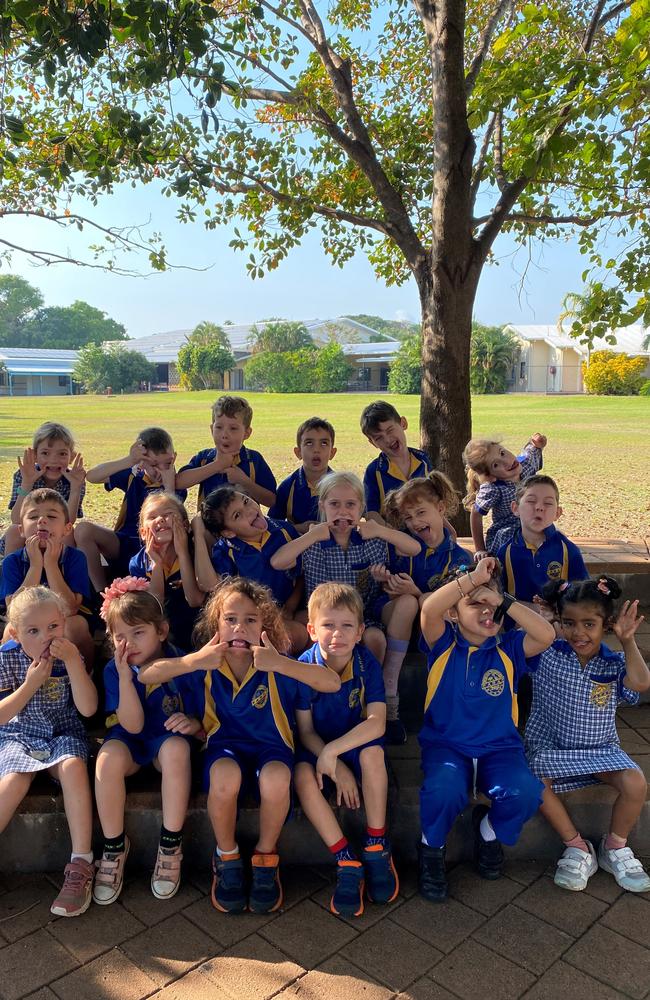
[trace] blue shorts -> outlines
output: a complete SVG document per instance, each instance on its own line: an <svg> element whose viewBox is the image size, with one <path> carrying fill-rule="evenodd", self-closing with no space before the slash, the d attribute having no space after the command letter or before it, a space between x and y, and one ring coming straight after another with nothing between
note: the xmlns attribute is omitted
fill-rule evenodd
<svg viewBox="0 0 650 1000"><path fill-rule="evenodd" d="M126 745L135 763L142 767L152 763L157 757L164 742L171 737L182 735L177 733L168 732L156 737L143 738L140 734L131 734L120 728L114 727L116 731L113 732L109 729L104 739L104 745L110 740L118 740ZM190 737L182 736L182 738L190 742Z"/></svg>
<svg viewBox="0 0 650 1000"><path fill-rule="evenodd" d="M361 782L362 773L361 771L360 754L365 748L373 746L379 746L383 748L384 744L383 738L378 738L344 753L340 754L338 759L348 766L355 776L358 782ZM296 763L300 763L305 762L316 766L317 756L299 744L295 759Z"/></svg>
<svg viewBox="0 0 650 1000"><path fill-rule="evenodd" d="M121 576L129 575L129 564L132 557L138 553L142 546L142 541L138 537L134 537L122 532L116 532L119 543L119 554L116 560L109 560L109 567L116 575Z"/></svg>
<svg viewBox="0 0 650 1000"><path fill-rule="evenodd" d="M203 782L205 791L209 792L211 767L217 761L223 759L233 760L239 767L242 774L241 793L252 793L259 799L258 785L260 772L266 764L277 761L286 765L293 774L294 754L286 745L245 745L235 742L211 740L203 752Z"/></svg>

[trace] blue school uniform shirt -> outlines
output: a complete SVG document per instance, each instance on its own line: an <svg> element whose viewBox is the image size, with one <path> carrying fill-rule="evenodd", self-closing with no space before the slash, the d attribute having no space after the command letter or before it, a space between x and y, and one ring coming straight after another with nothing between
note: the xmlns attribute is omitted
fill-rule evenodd
<svg viewBox="0 0 650 1000"><path fill-rule="evenodd" d="M275 493L276 489L276 480L268 464L260 453L243 446L232 464L240 467L243 473L259 486ZM199 484L198 497L199 501L221 486L229 484L227 470L213 474ZM213 447L201 451L190 459L188 463L180 469L180 472L201 468L216 459L217 449Z"/></svg>
<svg viewBox="0 0 650 1000"><path fill-rule="evenodd" d="M269 509L269 517L277 519L286 519L292 523L300 524L307 521L319 521L319 503L318 485L311 488L302 465L278 485L275 502ZM328 467L325 474L329 474L333 471Z"/></svg>
<svg viewBox="0 0 650 1000"><path fill-rule="evenodd" d="M522 742L517 730L517 691L519 678L534 666L537 658L532 658L529 667L523 651L525 632L516 630L489 638L479 646L470 645L457 629L446 621L443 633L430 649L423 639L421 644L426 651L429 670L423 727L418 739L422 747L451 747L473 759L494 750L521 748Z"/></svg>
<svg viewBox="0 0 650 1000"><path fill-rule="evenodd" d="M144 727L138 734L130 733L119 724L117 713L119 702L119 676L114 657L106 664L103 674L105 694L106 729L113 735L123 734L126 742L135 738L141 741L155 741L168 732L165 728L165 722L173 713L180 712L192 713L189 709L194 706L197 697L193 692L195 684L194 674L187 674L166 682L145 685L138 681L138 666L130 666L134 677L134 687L144 712ZM162 656L166 658L175 658L182 655L181 651L170 643L164 643Z"/></svg>
<svg viewBox="0 0 650 1000"><path fill-rule="evenodd" d="M64 546L58 562L64 581L73 593L82 595L85 604L89 602L91 591L86 556L78 549L68 546ZM0 597L4 598L12 596L22 585L30 567L29 557L26 549L23 548L6 556L2 564L2 571L0 583ZM40 584L48 586L45 568L42 573Z"/></svg>
<svg viewBox="0 0 650 1000"><path fill-rule="evenodd" d="M473 557L469 552L458 545L449 531L445 527L443 541L434 549L428 547L422 542L420 551L415 557L398 556L391 545L391 561L390 568L392 573L405 573L411 577L423 594L433 590L455 569L461 566L473 567L474 563Z"/></svg>
<svg viewBox="0 0 650 1000"><path fill-rule="evenodd" d="M527 544L520 529L516 531L513 539L498 550L497 556L503 568L502 581L507 592L521 601L532 602L534 596L542 594L542 589L546 583L559 580L570 581L587 579L588 575L580 549L552 525L545 530L545 541L535 550Z"/></svg>
<svg viewBox="0 0 650 1000"><path fill-rule="evenodd" d="M385 692L381 665L368 649L358 643L354 648L352 657L341 674L341 687L338 692L328 693L318 692L302 684L302 696L297 706L301 711L311 709L314 729L327 744L347 733L367 717L367 705L374 702L385 702ZM299 657L299 661L326 666L318 642Z"/></svg>
<svg viewBox="0 0 650 1000"><path fill-rule="evenodd" d="M422 451L410 448L411 464L407 477L383 452L367 466L363 481L367 512L383 513L385 500L387 493L400 487L406 482L412 479L425 477L432 467L429 457Z"/></svg>
<svg viewBox="0 0 650 1000"><path fill-rule="evenodd" d="M267 518L267 528L260 543L248 542L238 538L220 538L212 548L211 560L216 572L224 576L242 576L269 587L276 602L281 605L287 601L293 591L296 577L300 574L300 561L289 571L274 569L271 565L271 558L283 545L300 536L294 526L287 521L277 521Z"/></svg>
<svg viewBox="0 0 650 1000"><path fill-rule="evenodd" d="M188 604L183 588L179 562L177 558L172 566L164 568L164 596L165 610L173 636L182 645L189 647L191 640L191 634L197 619L200 608L193 608ZM129 560L129 575L150 580L153 572L153 564L148 555L144 546Z"/></svg>
<svg viewBox="0 0 650 1000"><path fill-rule="evenodd" d="M304 686L301 682L278 673L258 671L251 665L240 684L236 679L225 659L218 669L194 672L195 684L187 712L201 719L206 735L208 748L218 744L236 744L247 752L283 746L294 752L295 709L298 703L305 700Z"/></svg>
<svg viewBox="0 0 650 1000"><path fill-rule="evenodd" d="M160 482L154 482L143 470L135 468L122 470L112 475L105 481L104 486L107 491L118 489L123 491L125 495L113 530L119 535L123 535L133 539L139 539L139 517L143 502L150 493L161 491L163 488ZM187 490L175 490L176 495L181 502L185 502L187 495Z"/></svg>

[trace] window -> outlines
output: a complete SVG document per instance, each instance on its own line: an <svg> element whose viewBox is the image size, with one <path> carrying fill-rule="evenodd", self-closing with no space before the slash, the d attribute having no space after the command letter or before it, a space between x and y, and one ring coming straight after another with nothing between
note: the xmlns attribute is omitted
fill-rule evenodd
<svg viewBox="0 0 650 1000"><path fill-rule="evenodd" d="M58 383L59 387L67 388L69 385L69 377L65 375L58 375Z"/></svg>
<svg viewBox="0 0 650 1000"><path fill-rule="evenodd" d="M359 369L358 377L359 381L364 382L371 382L371 369L368 367L363 367Z"/></svg>
<svg viewBox="0 0 650 1000"><path fill-rule="evenodd" d="M525 379L526 375L526 362L521 360L520 365L520 371L519 375L520 379Z"/></svg>

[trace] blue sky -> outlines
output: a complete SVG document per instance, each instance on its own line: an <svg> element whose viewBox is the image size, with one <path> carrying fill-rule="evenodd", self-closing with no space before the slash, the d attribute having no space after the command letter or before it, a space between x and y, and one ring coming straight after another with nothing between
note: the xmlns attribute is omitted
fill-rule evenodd
<svg viewBox="0 0 650 1000"><path fill-rule="evenodd" d="M375 275L361 252L345 268L332 267L321 250L317 235L312 234L300 248L294 249L279 269L261 280L251 281L245 267L247 255L229 249L230 232L225 228L206 232L200 218L192 225L180 224L175 217L177 204L152 188L125 188L103 199L98 209L86 208L86 214L100 222L116 224L149 223L149 229L162 232L171 262L185 267L146 277L128 277L71 265L35 267L17 253L10 264L2 264L2 273L18 273L40 289L47 305L67 305L81 298L125 325L130 336L136 337L179 328L191 328L201 321L246 323L272 316L294 319L331 318L348 313L368 313L390 318L418 320L418 295L414 283L388 288ZM485 267L476 302L475 317L483 323L556 323L565 293L581 290L580 274L586 265L574 241L533 245L531 256L502 236L494 246L496 263ZM71 228L63 232L41 221L3 220L3 237L28 246L46 247L90 259L86 247L97 240L89 231L81 235ZM125 265L147 271L147 261L126 258Z"/></svg>

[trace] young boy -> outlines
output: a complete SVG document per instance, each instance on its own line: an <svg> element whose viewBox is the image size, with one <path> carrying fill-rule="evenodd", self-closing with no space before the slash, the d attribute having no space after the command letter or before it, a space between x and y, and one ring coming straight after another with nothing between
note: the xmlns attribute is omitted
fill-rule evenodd
<svg viewBox="0 0 650 1000"><path fill-rule="evenodd" d="M0 595L8 605L16 594L27 588L45 585L63 600L68 610L65 626L66 637L78 647L89 669L93 666L94 648L87 620L79 612L81 605L90 603L90 586L86 558L78 549L65 544L65 539L73 530L66 502L58 492L52 489L42 488L31 492L22 499L20 532L24 547L6 556L3 562Z"/></svg>
<svg viewBox="0 0 650 1000"><path fill-rule="evenodd" d="M48 421L40 426L34 434L31 447L25 448L22 459L18 457L18 468L13 476L12 491L8 506L11 511L11 525L0 542L0 550L8 554L20 548L23 544L20 531L22 501L32 490L44 488L53 489L62 496L68 505L71 522L83 516L82 503L85 491L85 472L82 455L75 453L74 440L69 430L61 424ZM72 536L67 540L72 541Z"/></svg>
<svg viewBox="0 0 650 1000"><path fill-rule="evenodd" d="M381 400L369 404L363 411L360 419L361 429L372 445L380 450L380 455L368 465L364 475L364 487L368 517L377 520L383 519L385 497L389 491L396 489L409 480L425 476L431 470L431 464L425 452L407 447L405 432L408 426L406 418L400 416L392 404Z"/></svg>
<svg viewBox="0 0 650 1000"><path fill-rule="evenodd" d="M117 562L116 573L127 573L129 559L137 553L141 545L139 534L139 515L144 499L149 493L160 490L175 493L184 502L187 491L175 487L176 474L174 466L176 458L171 436L161 428L151 427L143 430L132 445L127 455L119 459L99 464L88 471L86 478L90 483L103 483L107 491L118 489L125 493L114 531L92 522L84 521L78 525L75 535L78 546L86 555L91 580L96 590L100 591L107 586L106 574L101 559Z"/></svg>
<svg viewBox="0 0 650 1000"><path fill-rule="evenodd" d="M301 534L308 530L309 525L318 521L318 486L321 479L330 471L329 462L337 450L334 446L335 432L331 423L319 417L313 417L304 421L299 427L297 433L297 445L294 449L295 456L302 461L302 465L283 481L277 489L276 501L269 510L269 516L276 519L285 519L291 522Z"/></svg>
<svg viewBox="0 0 650 1000"><path fill-rule="evenodd" d="M330 904L331 911L337 915L359 916L363 913L364 873L368 897L374 902L387 903L395 899L399 891L399 883L386 837L386 809L388 782L383 746L386 712L381 665L360 642L364 629L364 612L361 597L354 588L342 583L325 583L316 587L310 598L308 630L315 645L300 657L300 661L328 667L340 676L341 688L333 694L303 689L296 708L296 721L302 748L298 752L294 780L303 810L321 836L337 863L337 882ZM330 791L332 782L336 785L337 804L355 808L360 806L358 781L362 785L367 824L366 840L361 862L351 848L323 791Z"/></svg>
<svg viewBox="0 0 650 1000"><path fill-rule="evenodd" d="M176 477L176 488L187 489L199 483L199 502L212 491L227 483L242 487L259 503L268 507L275 502L276 480L261 454L245 447L244 443L252 433L252 408L243 397L223 395L212 406L212 420L210 428L214 444L213 448L205 449L191 458L188 464L182 467Z"/></svg>
<svg viewBox="0 0 650 1000"><path fill-rule="evenodd" d="M588 578L588 574L579 548L555 528L555 522L563 514L559 501L559 490L554 480L547 475L536 474L517 486L516 498L512 505L512 511L521 521L512 540L499 549L497 557L503 568L503 585L507 592L521 602L540 604L542 591L545 584L553 580L574 581Z"/></svg>

